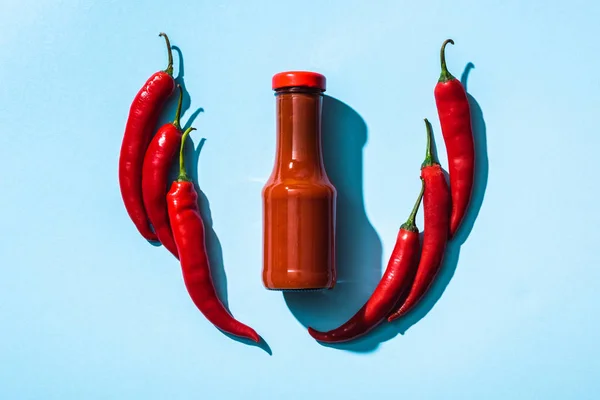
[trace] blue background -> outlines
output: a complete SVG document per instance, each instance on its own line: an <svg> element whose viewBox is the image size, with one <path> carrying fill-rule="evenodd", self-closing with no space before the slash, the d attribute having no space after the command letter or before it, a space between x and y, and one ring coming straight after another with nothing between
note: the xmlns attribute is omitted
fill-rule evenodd
<svg viewBox="0 0 600 400"><path fill-rule="evenodd" d="M522 398L599 398L598 292L600 279L597 148L600 144L597 121L600 88L598 46L600 6L594 1L377 1L181 1L159 2L4 0L0 17L0 122L1 239L0 244L0 397L7 399L302 399L317 396L332 398L491 399ZM195 117L192 138L196 149L205 137L201 152L189 150L188 157L203 191L211 260L217 281L235 316L253 326L269 344L258 347L230 339L207 322L189 299L176 261L168 252L141 239L125 212L118 188L117 171L119 148L130 102L148 76L166 66L166 50L158 32L165 31L184 56L175 55L175 73L187 88L184 122ZM432 120L442 165L447 165L432 92L439 75L438 47L449 36L457 42L447 50L449 70L464 80L471 98L479 160L473 205L462 232L449 249L441 275L425 301L413 314L356 342L337 346L321 346L306 333L306 325L330 329L349 317L370 295L392 250L399 225L406 219L420 186L418 176L425 145L424 116ZM324 127L327 168L340 193L338 235L339 285L331 294L284 295L264 289L261 282L261 189L273 166L275 104L269 81L274 73L291 69L316 70L328 77ZM172 119L173 103L165 117Z"/></svg>

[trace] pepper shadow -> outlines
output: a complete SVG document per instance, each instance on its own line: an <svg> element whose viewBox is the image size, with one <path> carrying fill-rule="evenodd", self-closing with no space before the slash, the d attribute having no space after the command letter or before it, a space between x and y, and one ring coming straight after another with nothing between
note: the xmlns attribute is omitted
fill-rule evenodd
<svg viewBox="0 0 600 400"><path fill-rule="evenodd" d="M353 315L370 296L381 277L382 255L382 243L366 214L363 191L363 149L367 141L367 125L360 115L348 105L330 96L324 96L322 115L322 142L324 163L327 173L337 192L336 215L336 259L337 279L336 286L330 290L311 292L284 292L283 295L288 307L297 320L305 327L312 327L318 330L327 330L337 327ZM362 352L372 351L379 345L378 341L367 341L357 345L340 345L322 344L327 346Z"/></svg>
<svg viewBox="0 0 600 400"><path fill-rule="evenodd" d="M487 149L487 143L486 126L481 107L472 95L467 92L470 107L475 151L476 156L475 163L474 182L470 204L461 225L452 240L448 243L441 270L423 299L412 311L387 326L382 330L396 330L403 334L411 327L427 315L441 297L453 276L456 270L462 244L466 241L472 230L483 203L488 182L489 168ZM467 81L470 70L474 68L473 63L469 62L461 76L461 82L467 91Z"/></svg>
<svg viewBox="0 0 600 400"><path fill-rule="evenodd" d="M188 176L191 178L198 195L198 203L205 230L205 243L213 280L217 294L227 309L229 310L227 286L227 280L224 267L222 247L219 239L213 228L213 222L210 204L206 195L200 188L198 178L198 171L199 157L206 140L205 138L200 139L197 146L194 146L194 142L192 138L188 137L184 150L184 154Z"/></svg>
<svg viewBox="0 0 600 400"><path fill-rule="evenodd" d="M185 72L183 55L180 49L176 46L172 46L172 49L178 54L179 68L178 74L174 81L181 86L183 95L182 102L182 108L180 116L182 121L186 111L189 110L191 103L191 97L185 86L184 73ZM158 119L158 121L154 131L157 132L162 125L173 122L174 120L178 102L178 91L176 88L173 93L169 98L165 106ZM190 115L185 124L182 124L182 129L184 130L190 127L199 114L204 111L203 108L199 108ZM178 168L177 163L172 163L174 164L170 172L170 181L175 180L178 174ZM149 241L149 243L156 247L163 247L160 242Z"/></svg>
<svg viewBox="0 0 600 400"><path fill-rule="evenodd" d="M175 79L175 83L181 85L183 92L182 107L181 114L182 118L191 105L191 97L186 87L184 76L185 71L183 54L178 46L171 46L172 50L177 54L178 62L178 73ZM164 124L172 122L174 119L178 101L178 90L175 89L165 105L165 107L158 120L157 129ZM185 129L192 123L199 113L203 111L203 109L199 107L188 119L188 121L184 127Z"/></svg>
<svg viewBox="0 0 600 400"><path fill-rule="evenodd" d="M224 267L223 254L221 243L213 227L213 220L209 201L206 195L200 188L198 178L198 167L200 154L204 146L206 139L204 138L200 139L197 146L194 146L193 138L189 137L184 148L184 156L188 175L191 179L198 194L198 204L205 230L205 244L211 272L212 278L218 297L229 312L227 284L227 279ZM249 345L257 346L262 349L270 355L273 354L267 342L261 336L261 342L258 343L223 332L227 336L236 341Z"/></svg>

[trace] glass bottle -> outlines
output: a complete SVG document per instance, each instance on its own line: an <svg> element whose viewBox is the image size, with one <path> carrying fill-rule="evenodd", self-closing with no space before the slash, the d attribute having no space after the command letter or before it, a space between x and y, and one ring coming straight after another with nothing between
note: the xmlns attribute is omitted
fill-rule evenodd
<svg viewBox="0 0 600 400"><path fill-rule="evenodd" d="M273 290L308 290L331 289L335 284L336 277L335 264L335 221L336 189L329 180L324 167L321 143L321 116L323 96L326 81L324 76L315 72L293 71L276 74L273 78L272 85L276 97L277 141L274 168L262 191L263 201L263 282L266 288Z"/></svg>

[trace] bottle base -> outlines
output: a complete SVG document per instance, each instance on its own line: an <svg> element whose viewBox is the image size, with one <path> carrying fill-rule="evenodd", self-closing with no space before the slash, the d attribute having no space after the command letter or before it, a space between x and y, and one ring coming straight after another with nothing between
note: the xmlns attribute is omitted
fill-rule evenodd
<svg viewBox="0 0 600 400"><path fill-rule="evenodd" d="M272 288L266 287L266 289L270 291L289 292L316 292L325 291L333 289L333 287L315 288L303 288L299 289L281 288Z"/></svg>
<svg viewBox="0 0 600 400"><path fill-rule="evenodd" d="M271 291L294 292L310 292L325 291L333 289L335 285L335 280L330 278L324 281L318 282L307 282L303 283L279 282L279 283L263 281L263 284L266 289Z"/></svg>
<svg viewBox="0 0 600 400"><path fill-rule="evenodd" d="M336 283L336 275L335 270L332 266L326 273L294 269L281 267L279 268L267 268L263 269L262 282L266 289L274 291L291 291L295 292L302 291L319 291L333 289ZM274 273L274 271L284 271L282 272Z"/></svg>

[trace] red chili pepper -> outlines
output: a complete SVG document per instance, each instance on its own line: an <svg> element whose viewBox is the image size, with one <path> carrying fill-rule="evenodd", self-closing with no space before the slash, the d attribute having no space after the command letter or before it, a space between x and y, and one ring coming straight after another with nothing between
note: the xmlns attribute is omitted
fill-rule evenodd
<svg viewBox="0 0 600 400"><path fill-rule="evenodd" d="M177 85L179 92L178 104L174 121L163 125L155 135L147 149L143 164L142 183L142 189L144 205L150 221L159 240L175 257L179 258L169 221L166 197L169 187L168 180L171 166L180 148L182 134L180 122L180 117L182 105L183 91L180 85Z"/></svg>
<svg viewBox="0 0 600 400"><path fill-rule="evenodd" d="M261 339L253 329L238 321L229 313L217 296L211 275L205 244L205 231L197 202L198 196L193 184L188 177L185 170L183 153L185 140L193 128L189 128L184 132L181 140L180 157L180 172L178 178L172 185L167 197L169 219L180 259L185 285L192 300L205 317L218 328L230 334L250 339L258 343Z"/></svg>
<svg viewBox="0 0 600 400"><path fill-rule="evenodd" d="M160 113L166 101L173 91L175 86L173 75L173 59L169 39L165 33L159 34L165 38L168 49L168 67L163 71L157 72L151 76L137 94L132 102L123 138L119 161L119 180L122 197L127 211L131 219L143 237L150 241L157 241L158 237L152 230L143 202L142 187L142 171L145 154L152 137Z"/></svg>
<svg viewBox="0 0 600 400"><path fill-rule="evenodd" d="M450 209L450 192L441 167L432 153L432 130L430 122L425 118L427 130L427 144L426 157L421 168L421 177L425 187L423 200L424 208L424 225L423 244L415 278L406 299L397 311L387 318L389 322L406 313L418 303L429 288L440 268L448 238Z"/></svg>
<svg viewBox="0 0 600 400"><path fill-rule="evenodd" d="M453 39L448 39L443 44L440 51L441 65L441 74L438 82L434 90L434 94L443 136L447 151L449 167L450 184L452 200L450 223L450 237L454 236L466 212L471 196L474 178L474 145L469 104L465 90L460 81L450 74L447 68L445 58L445 48L448 43L454 44Z"/></svg>
<svg viewBox="0 0 600 400"><path fill-rule="evenodd" d="M422 185L421 191L408 219L400 228L393 251L384 274L382 278L371 296L361 309L345 323L338 328L325 332L317 331L310 327L308 329L309 334L314 338L323 342L331 343L348 341L359 337L367 333L384 320L398 302L402 294L409 286L413 278L419 259L419 231L415 224L415 217L421 202L423 195L424 186Z"/></svg>

